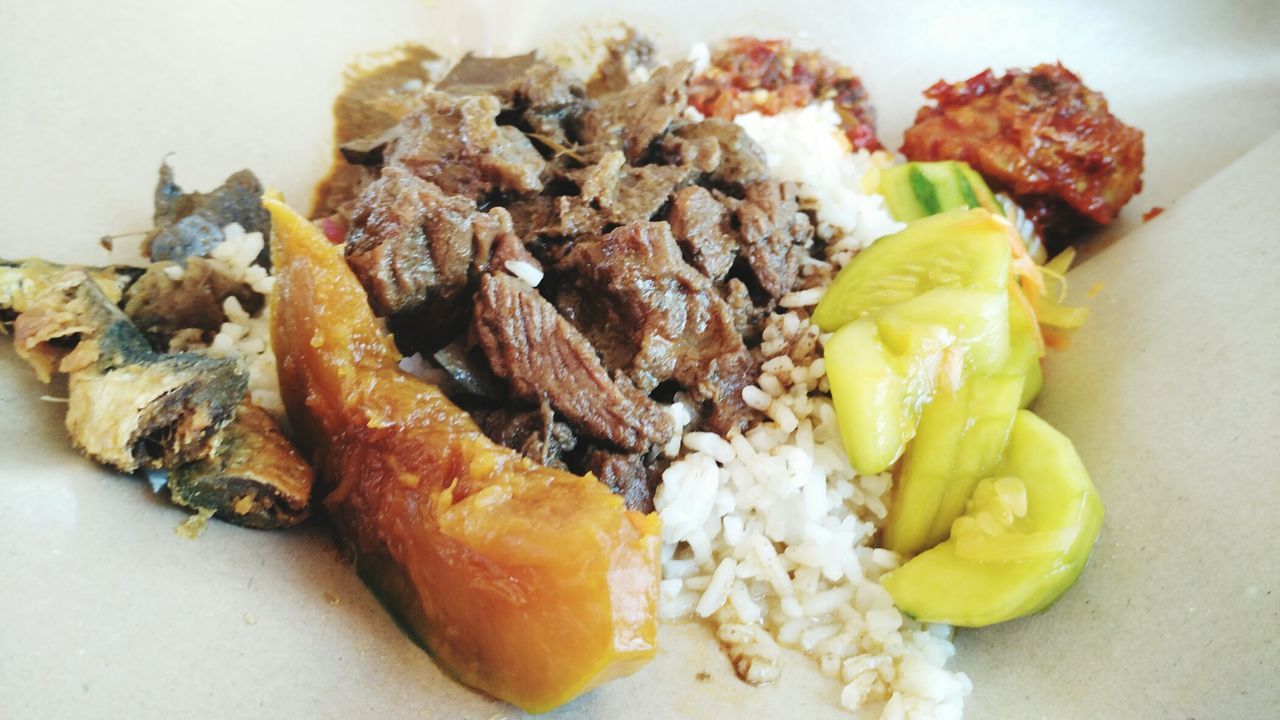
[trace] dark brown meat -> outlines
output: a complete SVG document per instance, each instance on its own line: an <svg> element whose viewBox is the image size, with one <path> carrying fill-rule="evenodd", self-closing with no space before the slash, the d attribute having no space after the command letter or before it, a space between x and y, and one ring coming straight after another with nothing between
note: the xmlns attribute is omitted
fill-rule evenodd
<svg viewBox="0 0 1280 720"><path fill-rule="evenodd" d="M623 150L628 160L634 163L645 157L651 146L683 112L686 106L686 86L691 73L691 65L685 61L657 69L647 82L631 86L599 98L596 106L583 114L577 124L578 140L584 144L601 144Z"/></svg>
<svg viewBox="0 0 1280 720"><path fill-rule="evenodd" d="M446 384L441 387L452 397L462 393L497 401L510 400L504 384L495 376L481 350L470 343L464 335L432 354L432 359L450 376L453 386Z"/></svg>
<svg viewBox="0 0 1280 720"><path fill-rule="evenodd" d="M499 236L494 245L488 264L488 269L513 274L507 264L511 262L525 262L540 271L543 269L540 261L527 250L522 240L514 234L507 233Z"/></svg>
<svg viewBox="0 0 1280 720"><path fill-rule="evenodd" d="M535 52L523 55L501 58L481 58L469 53L437 84L437 89L460 95L492 95L498 98L504 111L512 112L524 129L546 141L561 145L568 144L563 124L582 110L586 92L582 83L555 64L537 59Z"/></svg>
<svg viewBox="0 0 1280 720"><path fill-rule="evenodd" d="M362 166L350 164L353 150L362 149L373 156L359 159L380 163L389 131L406 115L415 108L422 86L432 80L431 68L441 57L429 49L415 44L403 44L396 49L386 64L371 68L361 64L348 68L342 92L335 98L333 106L335 154L329 173L316 187L309 217L318 218L337 215L345 220L350 218L350 206L375 173Z"/></svg>
<svg viewBox="0 0 1280 720"><path fill-rule="evenodd" d="M692 181L695 172L688 166L649 165L638 167L627 165L621 152L613 151L605 154L597 164L579 171L571 171L568 176L581 186L581 195L558 197L556 201L559 219L558 234L569 236L598 233L622 225L650 220L666 203L673 191Z"/></svg>
<svg viewBox="0 0 1280 720"><path fill-rule="evenodd" d="M462 96L430 91L421 97L422 107L403 118L394 130L396 137L388 145L384 153L388 165L399 165L421 178L434 183L447 194L477 199L493 191L540 192L543 186L540 177L546 163L524 134L514 127L497 125L496 118L502 108L498 99L490 95Z"/></svg>
<svg viewBox="0 0 1280 720"><path fill-rule="evenodd" d="M520 452L529 458L543 465L565 469L563 456L576 447L577 439L571 428L565 423L555 421L551 405L544 401L536 408L530 409L510 408L473 412L483 432L493 441Z"/></svg>
<svg viewBox="0 0 1280 720"><path fill-rule="evenodd" d="M746 187L744 199L738 200L722 195L716 196L727 206L735 211L738 228L739 252L746 261L758 293L757 304L768 309L772 308L780 297L790 291L798 278L800 260L812 242L813 229L807 215L801 213L795 197L796 189L793 183L762 182Z"/></svg>
<svg viewBox="0 0 1280 720"><path fill-rule="evenodd" d="M546 108L568 105L581 99L585 93L582 84L555 64L539 60L534 52L522 55L494 58L480 57L470 53L464 56L436 86L438 90L460 95L492 95L497 97L505 109Z"/></svg>
<svg viewBox="0 0 1280 720"><path fill-rule="evenodd" d="M600 348L610 368L624 373L644 392L672 378L697 399L713 405L712 426L722 433L747 417L740 390L753 379L756 369L735 326L733 315L709 279L685 262L667 223L637 223L619 228L603 238L578 242L559 266L565 281L557 301L566 314Z"/></svg>
<svg viewBox="0 0 1280 720"><path fill-rule="evenodd" d="M718 118L710 118L700 122L689 124L673 130L663 141L663 154L677 162L689 161L708 173L712 182L739 187L766 180L769 176L767 161L763 150L737 125L730 121ZM707 169L711 156L719 161ZM710 150L713 143L715 151Z"/></svg>
<svg viewBox="0 0 1280 720"><path fill-rule="evenodd" d="M735 327L748 343L758 342L766 320L769 314L769 310L758 307L753 303L749 290L744 282L738 278L729 278L724 285L723 297L731 312Z"/></svg>
<svg viewBox="0 0 1280 720"><path fill-rule="evenodd" d="M1085 87L1077 76L1059 64L1012 70L997 78L990 69L959 84L938 83L924 93L934 103L919 110L915 124L906 131L902 151L913 160L964 160L974 167L997 189L1010 191L1038 222L1048 241L1062 241L1063 235L1094 224L1109 224L1132 196L1141 190L1144 152L1142 132L1119 121L1109 111L1104 96Z"/></svg>
<svg viewBox="0 0 1280 720"><path fill-rule="evenodd" d="M215 332L226 319L222 305L227 297L235 296L247 313L253 314L261 307L261 297L244 283L226 276L213 264L201 256L188 259L179 279L174 280L167 270L178 266L168 263L154 263L124 294L123 309L138 329L149 336L166 340L179 330L192 329Z"/></svg>
<svg viewBox="0 0 1280 720"><path fill-rule="evenodd" d="M536 403L545 398L551 406L586 434L632 451L641 451L653 444L664 444L675 431L671 419L656 403L638 392L620 386L610 378L590 342L557 312L555 308L524 281L496 273L482 277L475 310L475 332L495 373L509 381L514 396Z"/></svg>
<svg viewBox="0 0 1280 720"><path fill-rule="evenodd" d="M587 88L590 96L595 97L621 90L628 86L633 72L641 68L648 70L653 68L657 52L652 40L627 27L623 36L608 40L605 45L606 56L592 77L588 79Z"/></svg>
<svg viewBox="0 0 1280 720"><path fill-rule="evenodd" d="M153 261L167 260L181 262L189 257L204 256L225 239L222 228L230 223L238 223L248 232L259 232L269 239L270 225L268 216L261 203L263 188L251 170L241 170L231 175L220 187L208 193L185 192L174 181L173 170L163 162L155 192L154 228L143 241L142 250ZM259 263L270 265L265 248Z"/></svg>
<svg viewBox="0 0 1280 720"><path fill-rule="evenodd" d="M488 257L490 245L500 233L511 232L510 219L503 210L479 212L474 201L464 197L446 194L435 184L423 180L398 167L387 167L359 198L345 250L348 262L368 292L371 303L378 315L391 315L416 309L431 300L441 301L438 312L443 312L459 298L466 287L473 257Z"/></svg>
<svg viewBox="0 0 1280 720"><path fill-rule="evenodd" d="M654 493L661 476L660 470L652 463L647 462L645 454L626 454L592 446L584 455L584 470L593 474L616 494L622 497L627 508L646 513L654 511Z"/></svg>
<svg viewBox="0 0 1280 720"><path fill-rule="evenodd" d="M690 104L707 116L729 119L746 112L756 111L769 115L788 109L802 107L816 100L830 100L841 118L842 128L855 149L875 150L881 146L875 136L875 115L860 79L848 69L816 51L797 51L785 40L764 40L748 37L737 37L724 42L712 54L710 67L692 80L689 90Z"/></svg>
<svg viewBox="0 0 1280 720"><path fill-rule="evenodd" d="M722 204L705 188L696 185L683 188L672 196L668 221L673 234L691 265L714 281L720 281L727 275L737 255L737 242L732 235L729 215Z"/></svg>

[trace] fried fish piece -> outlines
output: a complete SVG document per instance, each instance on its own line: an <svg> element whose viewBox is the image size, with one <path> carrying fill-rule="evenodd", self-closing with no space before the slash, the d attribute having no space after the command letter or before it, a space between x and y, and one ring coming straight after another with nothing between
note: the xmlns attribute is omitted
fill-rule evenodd
<svg viewBox="0 0 1280 720"><path fill-rule="evenodd" d="M268 413L250 402L242 402L236 412L235 419L218 434L209 456L171 470L167 483L173 503L189 507L215 509L215 516L243 526L259 528L274 528L295 525L308 516L313 472L283 435L275 421Z"/></svg>
<svg viewBox="0 0 1280 720"><path fill-rule="evenodd" d="M117 304L141 270L113 268L68 268L35 259L20 263L0 262L0 312L17 313L14 323L15 349L46 383L55 371L69 374L67 426L73 444L92 459L128 473L142 468L167 470L171 500L182 506L212 510L219 517L240 525L262 528L292 526L308 516L313 473L266 412L246 401L247 373L234 359L219 359L197 353L158 354Z"/></svg>
<svg viewBox="0 0 1280 720"><path fill-rule="evenodd" d="M247 389L247 375L235 361L191 353L158 355L125 314L106 296L85 270L66 269L51 277L47 288L26 300L24 309L14 321L15 349L34 369L41 380L48 383L54 370L69 374L69 404L66 422L73 444L89 457L128 473L143 468L170 468L207 456L213 436L231 421Z"/></svg>
<svg viewBox="0 0 1280 720"><path fill-rule="evenodd" d="M0 260L0 320L11 321L16 314L23 312L30 299L42 293L67 266L36 258L31 258L21 261ZM79 268L95 283L110 302L119 306L126 290L145 272L140 268L121 266L109 266L100 268Z"/></svg>

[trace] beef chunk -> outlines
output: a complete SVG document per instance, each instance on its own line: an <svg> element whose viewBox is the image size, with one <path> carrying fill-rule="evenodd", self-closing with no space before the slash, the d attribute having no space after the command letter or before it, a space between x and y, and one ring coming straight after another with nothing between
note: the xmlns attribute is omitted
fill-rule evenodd
<svg viewBox="0 0 1280 720"><path fill-rule="evenodd" d="M623 150L628 160L634 163L645 157L650 147L684 111L687 102L686 87L692 67L687 61L657 69L647 82L631 86L599 98L596 106L584 113L577 124L578 138L583 144L602 144Z"/></svg>
<svg viewBox="0 0 1280 720"><path fill-rule="evenodd" d="M513 199L506 207L511 217L515 234L526 241L531 241L540 234L556 226L558 213L556 205L557 198L545 195L528 195Z"/></svg>
<svg viewBox="0 0 1280 720"><path fill-rule="evenodd" d="M582 84L553 63L539 60L534 52L522 55L498 58L479 57L470 53L463 57L437 85L437 89L460 95L495 95L505 109L522 109L527 108L544 109L568 105L582 99L585 93Z"/></svg>
<svg viewBox="0 0 1280 720"><path fill-rule="evenodd" d="M766 308L772 308L780 297L790 291L798 277L800 260L812 240L813 229L807 215L800 212L795 198L796 188L792 183L763 182L748 186L742 201L720 195L719 199L735 211L739 228L740 255L745 259L759 294L757 303Z"/></svg>
<svg viewBox="0 0 1280 720"><path fill-rule="evenodd" d="M563 456L575 448L577 441L572 429L565 423L555 421L552 407L545 401L534 409L507 408L473 412L483 432L493 441L520 452L532 460L543 465L565 469Z"/></svg>
<svg viewBox="0 0 1280 720"><path fill-rule="evenodd" d="M434 353L431 358L448 374L454 385L445 388L452 395L458 392L492 400L501 401L508 399L505 388L500 380L494 376L482 352L468 343L466 337L460 337Z"/></svg>
<svg viewBox="0 0 1280 720"><path fill-rule="evenodd" d="M540 177L546 163L527 138L517 128L497 125L496 118L502 108L498 99L490 95L460 96L437 92L422 95L422 107L403 118L394 130L396 136L388 145L384 153L388 164L402 166L417 176L435 184L446 193L477 199L493 191L540 192L543 186Z"/></svg>
<svg viewBox="0 0 1280 720"><path fill-rule="evenodd" d="M758 342L769 314L768 310L756 306L752 301L749 289L739 278L729 278L724 286L723 297L731 312L734 322L734 326L747 342Z"/></svg>
<svg viewBox="0 0 1280 720"><path fill-rule="evenodd" d="M704 188L696 185L683 188L672 196L668 220L673 234L691 265L716 282L722 280L729 271L736 257L737 243L731 233L728 214L723 206Z"/></svg>
<svg viewBox="0 0 1280 720"><path fill-rule="evenodd" d="M488 268L494 271L511 272L507 264L511 262L523 262L540 271L543 269L540 261L528 251L523 242L516 235L507 233L499 236L494 245L488 264Z"/></svg>
<svg viewBox="0 0 1280 720"><path fill-rule="evenodd" d="M142 276L128 288L124 295L123 309L138 329L149 336L167 341L177 331L187 329L215 332L226 319L222 304L227 297L235 296L248 313L256 312L261 306L261 297L244 283L226 276L212 263L200 256L188 259L180 277L176 280L168 272L174 265L167 263L152 264Z"/></svg>
<svg viewBox="0 0 1280 720"><path fill-rule="evenodd" d="M231 175L220 187L209 193L185 192L175 183L172 169L166 163L162 163L155 193L154 228L143 242L142 250L153 261L173 261L181 263L190 257L207 256L214 247L225 240L222 228L231 223L238 223L248 232L258 232L269 238L270 218L261 203L263 188L251 170L241 170ZM265 247L259 263L270 265Z"/></svg>
<svg viewBox="0 0 1280 720"><path fill-rule="evenodd" d="M730 121L718 118L709 118L699 122L685 125L674 130L662 141L663 154L676 161L692 162L705 172L710 173L712 182L739 187L766 180L770 175L764 151L737 125Z"/></svg>
<svg viewBox="0 0 1280 720"><path fill-rule="evenodd" d="M754 377L756 368L735 325L733 316L709 279L684 261L667 223L637 223L619 228L603 238L578 242L561 263L565 283L558 298L561 309L600 347L610 368L624 373L641 389L648 392L661 383L673 379L699 400L712 404L711 425L722 432L747 417L740 390Z"/></svg>
<svg viewBox="0 0 1280 720"><path fill-rule="evenodd" d="M655 463L648 463L646 455L637 453L626 454L591 446L584 455L584 470L592 473L616 494L622 497L625 505L629 509L646 513L654 511L654 494L662 473Z"/></svg>
<svg viewBox="0 0 1280 720"><path fill-rule="evenodd" d="M614 151L605 154L597 164L569 175L580 184L581 194L577 196L565 196L557 198L559 221L558 233L567 236L596 233L621 225L650 220L664 205L674 190L691 181L693 174L690 168L683 166L650 165L639 167L626 165L622 152Z"/></svg>
<svg viewBox="0 0 1280 720"><path fill-rule="evenodd" d="M371 303L379 315L391 315L419 308L430 299L442 302L434 311L441 314L460 297L468 282L469 269L475 256L488 257L490 245L499 234L512 231L509 217L500 209L484 213L479 212L473 200L443 192L437 185L423 180L398 167L389 167L364 191L357 204L345 250L348 262L368 292Z"/></svg>
<svg viewBox="0 0 1280 720"><path fill-rule="evenodd" d="M586 92L582 83L555 64L537 59L535 53L503 58L483 58L467 54L436 87L440 90L462 95L479 95L490 94L498 98L504 111L512 112L523 127L548 142L563 145L568 143L563 125L566 119L576 116L582 109Z"/></svg>
<svg viewBox="0 0 1280 720"><path fill-rule="evenodd" d="M475 310L475 332L495 373L509 381L514 396L533 402L544 400L586 434L629 450L640 451L653 444L664 444L675 431L670 417L652 400L611 380L590 342L527 283L506 275L490 274L482 277Z"/></svg>

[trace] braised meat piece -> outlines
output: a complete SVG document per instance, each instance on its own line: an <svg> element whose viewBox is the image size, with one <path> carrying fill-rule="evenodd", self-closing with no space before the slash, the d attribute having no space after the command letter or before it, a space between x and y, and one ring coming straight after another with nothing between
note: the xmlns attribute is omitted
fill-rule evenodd
<svg viewBox="0 0 1280 720"><path fill-rule="evenodd" d="M648 461L644 454L635 453L627 454L591 446L584 454L584 471L589 472L623 499L625 506L629 509L646 513L654 511L654 493L661 478L661 473L658 467Z"/></svg>
<svg viewBox="0 0 1280 720"><path fill-rule="evenodd" d="M184 267L170 263L156 263L149 266L144 274L128 288L124 295L123 309L139 330L154 338L167 339L179 330L192 329L215 332L226 319L222 303L233 295L250 315L260 308L261 296L244 283L226 276L215 264L202 257L190 257Z"/></svg>
<svg viewBox="0 0 1280 720"><path fill-rule="evenodd" d="M263 528L291 526L308 516L313 473L279 429L274 419L247 399L248 375L236 360L199 353L156 353L143 335L117 306L123 281L133 276L113 268L69 268L33 260L17 265L0 261L0 316L16 312L13 335L17 354L31 364L40 380L48 382L54 372L69 374L66 426L73 444L90 458L129 473L141 468L167 470L171 501L179 505L213 511L216 516L241 525Z"/></svg>
<svg viewBox="0 0 1280 720"><path fill-rule="evenodd" d="M388 64L347 74L342 92L335 98L333 106L335 153L335 163L315 191L311 213L312 219L335 215L349 219L351 205L374 173L362 165L381 165L383 151L390 136L388 132L406 115L415 108L422 87L433 80L433 69L441 60L440 56L428 48L411 44L399 46Z"/></svg>
<svg viewBox="0 0 1280 720"><path fill-rule="evenodd" d="M504 408L472 413L485 434L495 442L518 451L539 464L566 470L562 457L576 447L577 439L572 430L566 423L556 421L550 404L544 401L536 409Z"/></svg>
<svg viewBox="0 0 1280 720"><path fill-rule="evenodd" d="M577 171L570 171L567 175L581 186L581 193L576 196L563 196L556 199L559 223L556 233L567 236L598 233L618 226L652 219L668 200L676 189L692 181L695 172L686 166L648 165L637 167L627 165L621 151L612 151L605 154L596 165Z"/></svg>
<svg viewBox="0 0 1280 720"><path fill-rule="evenodd" d="M557 65L539 59L533 52L524 55L501 58L483 58L467 53L437 85L437 89L460 95L492 95L498 98L504 111L513 112L525 129L545 141L559 145L568 144L563 122L581 112L586 93L583 84Z"/></svg>
<svg viewBox="0 0 1280 720"><path fill-rule="evenodd" d="M664 155L676 162L689 162L710 175L710 180L714 183L739 187L766 180L770 175L764 151L735 123L719 118L708 119L676 128L662 142Z"/></svg>
<svg viewBox="0 0 1280 720"><path fill-rule="evenodd" d="M722 432L747 417L740 390L752 381L757 370L737 329L730 309L719 296L711 280L685 262L667 223L636 223L619 228L599 239L579 241L558 266L564 282L557 304L602 352L607 366L627 376L646 393L667 380L674 380L699 400L712 404L711 425Z"/></svg>
<svg viewBox="0 0 1280 720"><path fill-rule="evenodd" d="M720 201L735 211L739 231L739 252L746 262L759 294L756 303L770 310L781 297L792 289L798 276L800 260L812 241L813 229L807 215L800 212L796 197L796 186L791 183L763 182L747 186L742 201L719 194Z"/></svg>
<svg viewBox="0 0 1280 720"><path fill-rule="evenodd" d="M495 373L509 381L514 396L536 403L544 399L585 434L633 451L641 451L654 444L664 444L674 432L673 422L660 406L642 394L612 381L590 342L557 312L556 308L523 281L500 273L482 276L475 306L475 332Z"/></svg>
<svg viewBox="0 0 1280 720"><path fill-rule="evenodd" d="M499 236L493 247L491 255L486 267L495 271L502 271L515 274L508 263L524 263L530 266L535 270L541 272L543 268L539 260L529 252L520 238L513 234L507 233Z"/></svg>
<svg viewBox="0 0 1280 720"><path fill-rule="evenodd" d="M493 191L538 192L543 188L541 177L545 162L526 136L515 127L498 125L496 119L501 109L500 101L492 95L464 96L430 91L421 96L421 107L403 118L393 131L395 135L384 151L387 165L402 166L419 177L436 184L444 193L478 199Z"/></svg>
<svg viewBox="0 0 1280 720"><path fill-rule="evenodd" d="M443 302L439 312L459 298L466 287L474 256L488 257L490 245L500 233L512 231L509 217L499 208L484 214L478 211L475 202L467 198L448 194L435 184L421 179L398 167L388 167L363 193L357 204L345 248L348 263L367 290L372 305L380 315L391 315L416 309L433 299Z"/></svg>
<svg viewBox="0 0 1280 720"><path fill-rule="evenodd" d="M691 265L714 281L720 281L727 275L737 255L737 242L733 236L729 216L724 207L707 189L696 185L683 188L672 196L668 221L673 234Z"/></svg>
<svg viewBox="0 0 1280 720"><path fill-rule="evenodd" d="M1036 221L1048 240L1060 242L1064 235L1080 229L1112 222L1128 199L1141 190L1144 152L1142 132L1121 122L1110 113L1104 97L1084 86L1078 77L1060 64L1043 65L1028 70L1014 69L998 78L990 69L958 84L939 82L924 93L934 104L920 108L914 125L906 131L902 151L912 160L964 160L982 174L996 189L1009 191Z"/></svg>
<svg viewBox="0 0 1280 720"><path fill-rule="evenodd" d="M142 250L153 261L174 261L180 263L191 257L208 255L214 247L225 240L222 227L236 222L248 232L259 232L269 239L270 226L269 218L261 203L263 188L254 174L247 169L231 174L220 187L208 193L185 192L174 181L173 171L167 163L162 163L158 182L155 191L154 228L143 241ZM265 248L259 264L269 265Z"/></svg>
<svg viewBox="0 0 1280 720"><path fill-rule="evenodd" d="M709 67L690 82L688 102L705 116L728 119L753 110L770 116L784 110L803 107L816 100L830 100L840 116L842 128L855 149L875 150L881 146L875 135L875 116L861 80L848 69L816 51L797 51L787 41L740 37L729 40L714 49Z"/></svg>
<svg viewBox="0 0 1280 720"><path fill-rule="evenodd" d="M13 326L16 354L32 365L41 381L48 382L54 371L69 374L66 425L73 444L90 458L129 473L141 468L170 468L205 457L216 444L214 436L233 419L247 388L247 373L232 359L217 359L197 353L158 354L125 315L82 269L57 270L41 293L25 299Z"/></svg>
<svg viewBox="0 0 1280 720"><path fill-rule="evenodd" d="M686 106L686 88L692 69L689 63L682 62L657 69L646 82L630 86L599 98L595 107L585 112L577 123L578 140L585 145L599 144L623 150L628 161L636 163L647 155L651 146L683 112Z"/></svg>

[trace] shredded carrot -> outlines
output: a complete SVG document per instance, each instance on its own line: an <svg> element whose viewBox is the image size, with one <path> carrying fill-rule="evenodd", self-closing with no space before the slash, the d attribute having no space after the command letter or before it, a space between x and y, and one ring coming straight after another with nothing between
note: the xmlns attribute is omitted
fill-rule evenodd
<svg viewBox="0 0 1280 720"><path fill-rule="evenodd" d="M1070 339L1069 334L1061 330L1053 328L1043 328L1044 338L1047 345L1055 350L1060 351L1066 350L1070 344Z"/></svg>

